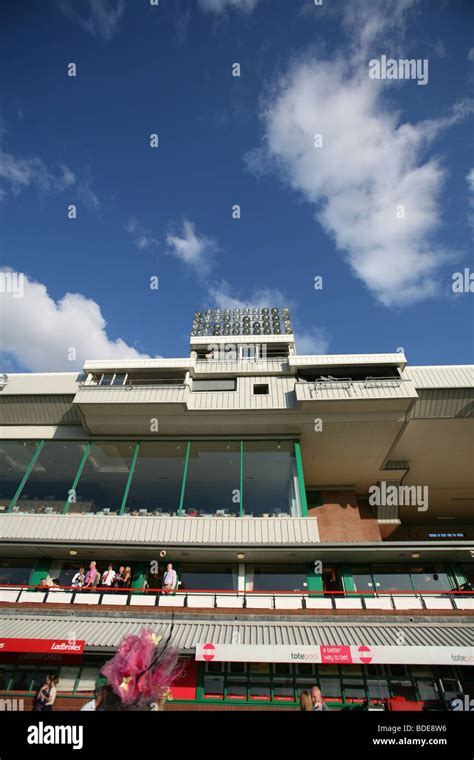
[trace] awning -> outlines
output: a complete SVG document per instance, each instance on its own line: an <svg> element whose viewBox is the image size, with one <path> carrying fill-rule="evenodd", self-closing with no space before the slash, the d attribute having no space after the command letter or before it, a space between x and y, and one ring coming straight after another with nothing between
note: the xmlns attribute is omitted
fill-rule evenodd
<svg viewBox="0 0 474 760"><path fill-rule="evenodd" d="M198 619L194 617L175 620L172 638L174 644L184 653L194 653L197 646L202 644L274 647L278 646L303 647L361 647L392 647L400 645L407 647L468 647L474 656L474 622L438 620L432 623L384 622L323 622L259 620ZM49 614L15 614L3 612L0 616L0 636L43 639L68 640L73 629L76 640L84 640L87 651L114 650L125 635L137 634L143 626L148 626L157 634L166 636L170 628L170 620L120 615L99 616L77 614L73 616Z"/></svg>

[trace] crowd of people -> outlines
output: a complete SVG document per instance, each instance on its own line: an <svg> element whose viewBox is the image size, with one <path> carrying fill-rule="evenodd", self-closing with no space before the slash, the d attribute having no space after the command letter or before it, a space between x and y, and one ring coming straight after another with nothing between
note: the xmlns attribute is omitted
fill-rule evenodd
<svg viewBox="0 0 474 760"><path fill-rule="evenodd" d="M131 587L132 577L132 570L130 566L120 565L118 571L114 569L113 564L109 564L106 570L101 573L97 568L97 561L91 561L87 572L84 567L80 567L72 579L71 584L72 588L85 589L92 589L97 587L114 588L122 588L126 589Z"/></svg>

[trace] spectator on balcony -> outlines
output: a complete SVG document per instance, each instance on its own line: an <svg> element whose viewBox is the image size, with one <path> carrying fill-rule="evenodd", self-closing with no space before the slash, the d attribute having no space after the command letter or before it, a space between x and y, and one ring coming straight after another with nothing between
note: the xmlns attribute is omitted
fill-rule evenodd
<svg viewBox="0 0 474 760"><path fill-rule="evenodd" d="M113 587L116 588L123 588L124 579L125 573L125 565L124 567L123 565L119 567L119 571L115 575L115 577L113 583Z"/></svg>
<svg viewBox="0 0 474 760"><path fill-rule="evenodd" d="M96 561L91 561L89 568L85 576L83 588L85 589L89 589L97 587L100 577L100 575L96 567Z"/></svg>
<svg viewBox="0 0 474 760"><path fill-rule="evenodd" d="M106 587L111 588L116 576L116 573L113 568L112 564L109 564L107 570L102 574L101 585Z"/></svg>
<svg viewBox="0 0 474 760"><path fill-rule="evenodd" d="M123 580L123 588L130 588L131 586L132 574L131 567L127 566L124 573Z"/></svg>
<svg viewBox="0 0 474 760"><path fill-rule="evenodd" d="M164 593L169 594L174 592L177 586L177 574L173 567L172 563L169 563L163 577L163 589Z"/></svg>
<svg viewBox="0 0 474 760"><path fill-rule="evenodd" d="M85 581L85 568L81 566L78 571L73 577L71 582L71 586L75 588L81 588L83 585Z"/></svg>
<svg viewBox="0 0 474 760"><path fill-rule="evenodd" d="M325 702L324 702L320 688L314 685L311 690L311 698L313 706L313 711L329 711L329 709Z"/></svg>
<svg viewBox="0 0 474 760"><path fill-rule="evenodd" d="M299 700L300 706L301 711L313 711L313 706L312 699L310 694L307 690L303 690L300 694Z"/></svg>

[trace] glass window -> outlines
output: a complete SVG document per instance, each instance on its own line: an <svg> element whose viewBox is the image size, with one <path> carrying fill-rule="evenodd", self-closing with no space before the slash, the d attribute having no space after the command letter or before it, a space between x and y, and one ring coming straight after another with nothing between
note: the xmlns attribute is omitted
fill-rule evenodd
<svg viewBox="0 0 474 760"><path fill-rule="evenodd" d="M243 473L243 507L245 515L264 516L285 514L295 516L301 516L298 480L293 442L285 441L264 441L260 442L244 442Z"/></svg>
<svg viewBox="0 0 474 760"><path fill-rule="evenodd" d="M82 442L47 441L43 447L36 461L20 496L13 508L13 512L38 513L61 513L69 497L74 479L86 449L86 444Z"/></svg>
<svg viewBox="0 0 474 760"><path fill-rule="evenodd" d="M38 445L36 442L10 441L0 441L0 509L2 512L6 511L18 488L27 470L36 451Z"/></svg>
<svg viewBox="0 0 474 760"><path fill-rule="evenodd" d="M435 683L432 681L425 681L421 680L417 682L417 687L420 699L424 701L432 700L439 701L439 697L437 689Z"/></svg>
<svg viewBox="0 0 474 760"><path fill-rule="evenodd" d="M264 679L256 679L250 680L249 687L249 693L250 699L259 699L270 700L271 696L271 691L270 680Z"/></svg>
<svg viewBox="0 0 474 760"><path fill-rule="evenodd" d="M14 675L11 687L11 691L30 691L30 687L34 679L35 673L35 668L27 668L18 667Z"/></svg>
<svg viewBox="0 0 474 760"><path fill-rule="evenodd" d="M204 678L204 685L203 683L204 690L204 696L210 698L212 697L222 699L224 695L224 676L212 676L206 675Z"/></svg>
<svg viewBox="0 0 474 760"><path fill-rule="evenodd" d="M326 678L322 677L324 678L320 678L319 684L323 698L327 701L336 701L342 699L341 683L339 679L335 678Z"/></svg>
<svg viewBox="0 0 474 760"><path fill-rule="evenodd" d="M207 663L206 670L210 673L214 673L218 672L219 673L223 672L224 668L224 664L221 662L209 662L211 663Z"/></svg>
<svg viewBox="0 0 474 760"><path fill-rule="evenodd" d="M247 584L247 590L299 591L301 592L306 591L307 585L307 575L306 566L302 565L260 565L253 568L253 589L249 589L250 583ZM250 569L247 573L248 582L252 577L252 573Z"/></svg>
<svg viewBox="0 0 474 760"><path fill-rule="evenodd" d="M7 690L11 678L13 674L13 669L9 669L4 667L0 667L0 690Z"/></svg>
<svg viewBox="0 0 474 760"><path fill-rule="evenodd" d="M399 591L412 591L412 586L409 572L399 567L387 565L373 566L373 573L375 585L375 590L379 593L391 593Z"/></svg>
<svg viewBox="0 0 474 760"><path fill-rule="evenodd" d="M94 691L96 681L99 676L100 672L100 666L83 666L81 670L80 679L76 691ZM61 687L61 684L58 685Z"/></svg>
<svg viewBox="0 0 474 760"><path fill-rule="evenodd" d="M230 391L236 391L236 378L233 379L205 380L193 380L192 390L195 392Z"/></svg>
<svg viewBox="0 0 474 760"><path fill-rule="evenodd" d="M372 575L369 567L358 567L353 569L353 578L354 586L356 591L365 592L374 592L374 587Z"/></svg>
<svg viewBox="0 0 474 760"><path fill-rule="evenodd" d="M227 679L227 698L236 699L247 699L247 678L240 676L229 676Z"/></svg>
<svg viewBox="0 0 474 760"><path fill-rule="evenodd" d="M467 581L471 583L473 587L474 585L474 563L463 563L461 566L462 571Z"/></svg>
<svg viewBox="0 0 474 760"><path fill-rule="evenodd" d="M126 377L127 377L126 373L116 373L113 380L112 385L115 386L120 386L124 385Z"/></svg>
<svg viewBox="0 0 474 760"><path fill-rule="evenodd" d="M291 664L287 663L275 663L274 668L274 672L277 674L289 674L293 671L292 670Z"/></svg>
<svg viewBox="0 0 474 760"><path fill-rule="evenodd" d="M401 680L399 681L391 681L390 686L391 692L393 697L403 697L408 700L416 701L416 697L412 682L410 681Z"/></svg>
<svg viewBox="0 0 474 760"><path fill-rule="evenodd" d="M346 701L364 701L366 698L366 694L365 687L363 679L354 679L344 678L343 681L344 696Z"/></svg>
<svg viewBox="0 0 474 760"><path fill-rule="evenodd" d="M273 681L273 694L275 700L294 700L294 683L293 678L275 677Z"/></svg>
<svg viewBox="0 0 474 760"><path fill-rule="evenodd" d="M79 674L79 667L65 667L61 667L59 674L60 681L59 685L61 692L73 692L76 681Z"/></svg>
<svg viewBox="0 0 474 760"><path fill-rule="evenodd" d="M76 501L71 502L68 509L69 513L103 512L113 514L119 513L135 449L135 443L119 442L95 442L91 446L80 477L76 487Z"/></svg>
<svg viewBox="0 0 474 760"><path fill-rule="evenodd" d="M245 673L246 669L246 663L240 662L234 662L229 664L229 669L231 673Z"/></svg>
<svg viewBox="0 0 474 760"><path fill-rule="evenodd" d="M302 674L313 674L314 670L314 666L312 664L308 663L298 663L300 664L296 664L296 667L297 673Z"/></svg>
<svg viewBox="0 0 474 760"><path fill-rule="evenodd" d="M179 569L180 590L237 590L238 584L238 570L237 566L232 566L183 563Z"/></svg>
<svg viewBox="0 0 474 760"><path fill-rule="evenodd" d="M163 516L176 514L179 507L186 449L186 442L149 442L141 444L136 462L130 489L126 505L126 512L133 514L156 513Z"/></svg>
<svg viewBox="0 0 474 760"><path fill-rule="evenodd" d="M5 584L28 584L34 563L29 564L27 560L0 560L0 585Z"/></svg>
<svg viewBox="0 0 474 760"><path fill-rule="evenodd" d="M105 373L107 374L103 374L100 380L99 385L104 386L110 386L112 383L113 377L113 373Z"/></svg>
<svg viewBox="0 0 474 760"><path fill-rule="evenodd" d="M366 680L369 699L374 700L381 700L390 697L390 691L388 681L383 679L369 678Z"/></svg>
<svg viewBox="0 0 474 760"><path fill-rule="evenodd" d="M428 565L421 567L414 567L410 568L411 577L414 588L418 591L449 591L452 587L447 573L443 570L442 566L434 565Z"/></svg>
<svg viewBox="0 0 474 760"><path fill-rule="evenodd" d="M186 481L183 508L186 513L193 516L228 515L240 515L240 441L228 442L218 441L210 442L191 441Z"/></svg>

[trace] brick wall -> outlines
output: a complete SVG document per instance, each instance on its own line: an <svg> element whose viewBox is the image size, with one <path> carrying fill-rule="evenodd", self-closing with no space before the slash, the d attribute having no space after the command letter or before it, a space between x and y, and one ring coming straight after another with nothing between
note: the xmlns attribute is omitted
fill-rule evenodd
<svg viewBox="0 0 474 760"><path fill-rule="evenodd" d="M348 542L367 541L374 542L382 540L377 520L372 514L368 504L358 504L354 491L345 490L341 491L321 491L322 506L309 508L309 515L317 517L321 542Z"/></svg>

